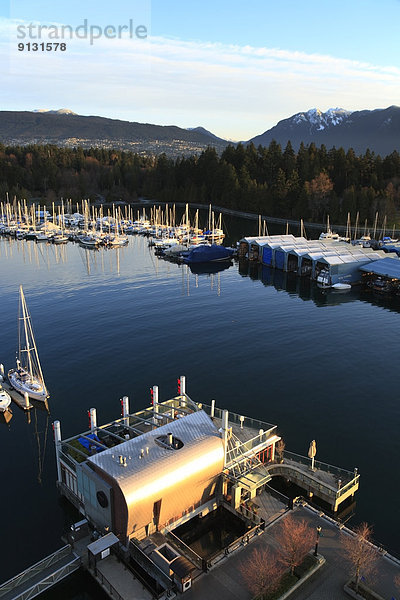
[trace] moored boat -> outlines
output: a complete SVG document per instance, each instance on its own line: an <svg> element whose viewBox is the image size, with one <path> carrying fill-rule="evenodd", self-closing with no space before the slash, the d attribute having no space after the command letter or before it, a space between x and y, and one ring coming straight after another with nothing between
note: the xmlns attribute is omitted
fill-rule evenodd
<svg viewBox="0 0 400 600"><path fill-rule="evenodd" d="M209 245L200 245L192 248L184 258L184 262L189 264L192 263L201 263L223 261L229 260L233 257L234 249L215 244Z"/></svg>
<svg viewBox="0 0 400 600"><path fill-rule="evenodd" d="M0 413L4 413L7 410L11 403L11 398L9 394L3 389L2 384L2 378L0 375Z"/></svg>
<svg viewBox="0 0 400 600"><path fill-rule="evenodd" d="M18 356L16 363L16 369L12 369L8 371L8 377L11 387L22 395L28 394L31 399L45 402L49 395L45 384L33 333L30 315L27 306L22 286L19 287L20 299L18 321L18 326L19 332L18 337L19 341Z"/></svg>

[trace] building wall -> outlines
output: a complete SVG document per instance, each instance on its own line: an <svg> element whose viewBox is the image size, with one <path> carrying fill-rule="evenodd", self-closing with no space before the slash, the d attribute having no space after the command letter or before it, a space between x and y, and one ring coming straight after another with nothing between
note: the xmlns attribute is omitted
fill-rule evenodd
<svg viewBox="0 0 400 600"><path fill-rule="evenodd" d="M224 464L224 453L222 440L218 435L197 441L192 447L190 444L178 450L171 450L160 464L149 463L149 467L120 480L115 480L98 466L94 467L100 479L113 490L113 530L121 539L146 535L156 529L160 529L207 501L216 494L218 483ZM91 513L98 519L99 510L91 507Z"/></svg>
<svg viewBox="0 0 400 600"><path fill-rule="evenodd" d="M87 517L98 529L103 529L107 527L114 531L115 525L113 518L115 511L114 500L114 496L112 488L108 483L86 464L78 465L77 472L77 476L78 490L81 495ZM99 493L102 494L99 501Z"/></svg>

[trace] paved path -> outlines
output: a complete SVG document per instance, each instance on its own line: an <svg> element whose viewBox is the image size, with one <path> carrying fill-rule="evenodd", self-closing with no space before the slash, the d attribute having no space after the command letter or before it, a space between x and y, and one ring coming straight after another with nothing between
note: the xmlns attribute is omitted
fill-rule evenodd
<svg viewBox="0 0 400 600"><path fill-rule="evenodd" d="M349 578L348 564L343 556L342 540L346 533L340 530L336 524L332 523L306 507L302 507L295 511L296 518L305 518L313 527L322 526L322 536L319 542L319 550L326 559L326 563L315 577L310 580L293 596L293 600L333 600L347 598L343 590L343 585ZM387 600L394 598L400 600L400 590L396 593L394 582L394 577L400 574L400 565L393 562L384 556L380 555L377 564L376 575L370 578L366 583L373 589Z"/></svg>
<svg viewBox="0 0 400 600"><path fill-rule="evenodd" d="M349 578L349 569L344 557L342 547L342 539L347 534L339 529L337 523L325 518L307 507L300 506L290 513L295 519L305 519L313 527L322 526L322 535L319 541L319 550L326 560L325 565L297 591L292 594L291 600L339 600L348 599L343 590L343 586ZM252 595L246 587L239 569L240 564L246 561L256 546L263 546L278 547L279 543L277 536L279 519L261 535L217 565L207 574L201 576L194 581L192 589L185 593L185 600L203 600L207 598L216 598L220 600L251 600ZM366 582L386 600L400 600L400 590L396 593L394 582L394 576L400 574L400 565L383 556L379 556L376 577Z"/></svg>
<svg viewBox="0 0 400 600"><path fill-rule="evenodd" d="M120 561L113 555L109 555L108 557L97 562L97 576L91 573L107 592L110 592L110 583L112 587L111 595L115 597L115 590L122 599L147 600L152 600L153 596L134 576L132 572Z"/></svg>

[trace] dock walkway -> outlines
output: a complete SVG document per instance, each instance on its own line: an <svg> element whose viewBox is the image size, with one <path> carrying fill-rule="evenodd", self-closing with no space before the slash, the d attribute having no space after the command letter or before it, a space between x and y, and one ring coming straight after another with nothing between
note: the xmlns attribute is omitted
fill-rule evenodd
<svg viewBox="0 0 400 600"><path fill-rule="evenodd" d="M89 565L87 548L91 541L90 536L86 536L74 542L74 551L80 558L82 567L86 569L103 590L112 598L116 600L125 600L133 598L136 600L150 600L154 597L142 584L122 561L121 561L112 553L107 557L97 562L94 569L93 565Z"/></svg>
<svg viewBox="0 0 400 600"><path fill-rule="evenodd" d="M97 582L109 596L118 600L123 600L133 598L136 600L152 600L153 596L134 576L132 572L111 553L108 557L98 562L96 566L96 571L91 568L87 568L90 573Z"/></svg>
<svg viewBox="0 0 400 600"><path fill-rule="evenodd" d="M70 545L67 545L52 554L1 585L0 588L0 600L30 600L54 585L81 567L81 558L75 554Z"/></svg>
<svg viewBox="0 0 400 600"><path fill-rule="evenodd" d="M340 527L339 523L307 506L297 506L290 514L296 519L304 520L313 528L322 526L322 535L319 541L319 553L327 559L325 564L318 573L313 576L291 595L292 600L345 600L349 598L342 588L350 577L349 572L349 565L345 558L343 550L343 538L346 534L346 529ZM185 594L185 600L203 600L207 598L217 598L221 600L252 600L253 595L247 587L240 569L241 565L245 564L251 561L254 549L269 548L273 550L279 548L280 542L280 519L265 530L263 534L254 538L251 542L238 550L227 559L222 561L208 573L201 576ZM387 555L377 552L377 576L366 582L373 590L388 600L392 598L399 598L395 583L395 577L400 575L400 562Z"/></svg>

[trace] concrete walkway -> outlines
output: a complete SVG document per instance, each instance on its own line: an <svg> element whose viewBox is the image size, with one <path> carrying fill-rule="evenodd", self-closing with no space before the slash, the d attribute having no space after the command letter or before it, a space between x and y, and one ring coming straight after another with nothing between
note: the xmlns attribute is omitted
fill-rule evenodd
<svg viewBox="0 0 400 600"><path fill-rule="evenodd" d="M113 555L110 555L106 558L99 561L96 566L97 570L97 575L90 569L91 574L106 592L114 598L118 598L117 593L121 599L148 600L152 600L153 596L134 576L132 572L120 561Z"/></svg>
<svg viewBox="0 0 400 600"><path fill-rule="evenodd" d="M349 578L349 567L343 555L342 540L346 533L340 530L337 523L319 514L308 507L298 506L290 514L297 519L304 519L314 528L322 526L322 534L319 541L319 550L326 560L325 565L299 589L292 594L291 599L296 600L339 600L348 599L343 590L343 586ZM240 565L247 560L255 547L262 547L269 546L276 549L280 544L277 536L280 519L266 529L264 533L256 538L247 545L222 561L207 574L201 576L193 582L193 586L185 595L185 600L203 600L207 598L218 598L218 600L251 600L252 595L246 587L239 569ZM378 559L377 575L366 583L387 600L400 600L400 590L396 593L394 582L394 577L400 574L400 564L395 562L384 556L380 555Z"/></svg>
<svg viewBox="0 0 400 600"><path fill-rule="evenodd" d="M313 527L322 526L322 535L319 542L319 550L326 559L326 563L317 576L305 583L303 587L293 596L294 600L332 600L348 598L343 591L343 586L349 578L349 567L343 555L342 539L347 534L335 524L306 507L300 507L294 513L295 518L305 518ZM400 590L396 590L394 583L395 576L400 574L400 563L394 562L386 556L378 555L376 574L365 583L387 600L394 598L400 600Z"/></svg>

